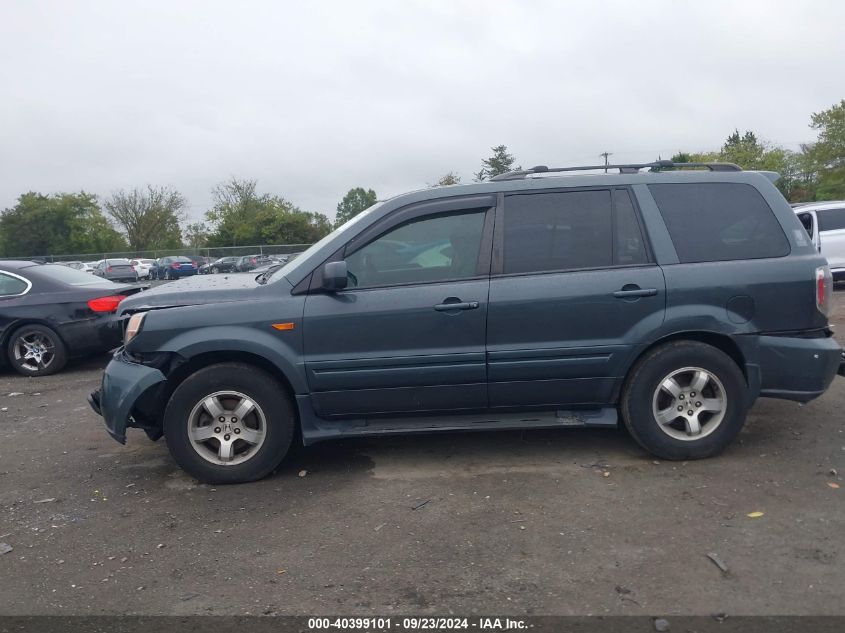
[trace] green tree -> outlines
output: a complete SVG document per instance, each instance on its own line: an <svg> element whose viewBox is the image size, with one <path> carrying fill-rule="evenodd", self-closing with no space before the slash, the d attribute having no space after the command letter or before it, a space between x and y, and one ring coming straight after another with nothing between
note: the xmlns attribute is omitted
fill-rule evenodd
<svg viewBox="0 0 845 633"><path fill-rule="evenodd" d="M831 200L845 198L845 99L828 109L811 115L810 127L819 133L816 142L802 146L804 157L802 165L815 185L815 200Z"/></svg>
<svg viewBox="0 0 845 633"><path fill-rule="evenodd" d="M125 250L126 243L101 212L95 195L83 192L45 195L33 191L20 196L15 206L2 212L0 216L0 252L7 257L28 257L41 255L98 253Z"/></svg>
<svg viewBox="0 0 845 633"><path fill-rule="evenodd" d="M202 222L194 222L187 225L183 233L185 246L194 249L205 247L209 237L207 226Z"/></svg>
<svg viewBox="0 0 845 633"><path fill-rule="evenodd" d="M512 154L508 153L507 146L503 145L499 145L491 148L493 155L486 159L482 160L482 168L475 175L475 182L481 182L501 174L520 168L519 166L514 167L515 158Z"/></svg>
<svg viewBox="0 0 845 633"><path fill-rule="evenodd" d="M377 200L377 196L374 190L357 187L349 190L337 207L335 226L340 226L369 207L375 204Z"/></svg>
<svg viewBox="0 0 845 633"><path fill-rule="evenodd" d="M437 182L433 184L429 185L430 187L445 186L456 185L461 183L461 177L457 173L450 171L439 178Z"/></svg>
<svg viewBox="0 0 845 633"><path fill-rule="evenodd" d="M136 251L176 248L182 247L182 238L179 223L185 219L187 202L181 193L167 187L155 187L149 184L145 189L137 188L128 191L122 190L115 192L104 204L106 211L125 234L131 250Z"/></svg>
<svg viewBox="0 0 845 633"><path fill-rule="evenodd" d="M213 228L207 243L212 246L260 245L267 244L310 244L322 238L332 229L327 217L322 214L303 211L282 197L257 193L257 181L233 179L219 185L212 191L214 202L212 209L205 214Z"/></svg>
<svg viewBox="0 0 845 633"><path fill-rule="evenodd" d="M719 152L703 152L695 153L679 152L672 157L672 161L677 163L724 162L734 163L746 170L774 171L782 175L776 185L788 199L792 199L800 187L799 161L795 154L778 146L759 140L754 131L746 131L742 134L736 129L727 138Z"/></svg>

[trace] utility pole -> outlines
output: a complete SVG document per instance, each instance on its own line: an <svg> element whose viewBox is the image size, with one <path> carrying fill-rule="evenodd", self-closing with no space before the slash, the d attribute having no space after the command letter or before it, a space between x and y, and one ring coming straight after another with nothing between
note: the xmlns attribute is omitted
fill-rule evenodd
<svg viewBox="0 0 845 633"><path fill-rule="evenodd" d="M612 153L606 151L600 154L599 155L599 156L604 158L605 172L606 174L608 171L607 167L608 165L608 159L611 154L612 156Z"/></svg>

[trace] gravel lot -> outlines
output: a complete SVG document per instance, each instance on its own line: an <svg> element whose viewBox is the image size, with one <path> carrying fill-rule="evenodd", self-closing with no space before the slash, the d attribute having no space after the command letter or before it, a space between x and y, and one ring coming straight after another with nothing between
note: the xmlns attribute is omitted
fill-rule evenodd
<svg viewBox="0 0 845 633"><path fill-rule="evenodd" d="M845 614L845 566L842 474L845 470L845 379L839 378L824 397L808 405L760 400L738 441L719 458L689 463L656 462L621 431L575 430L467 434L345 441L296 450L275 475L255 484L214 488L196 483L174 467L163 442L152 443L135 430L124 448L110 439L84 401L108 359L104 357L77 363L58 376L30 380L0 369L0 541L14 548L0 557L0 613L7 614L450 614ZM845 328L845 293L839 293L834 321ZM707 556L713 553L727 572Z"/></svg>

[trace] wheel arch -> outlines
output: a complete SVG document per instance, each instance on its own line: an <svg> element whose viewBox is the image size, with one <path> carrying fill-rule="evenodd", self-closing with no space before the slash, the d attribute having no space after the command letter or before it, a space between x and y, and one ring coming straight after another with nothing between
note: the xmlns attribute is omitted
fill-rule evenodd
<svg viewBox="0 0 845 633"><path fill-rule="evenodd" d="M44 319L32 318L21 318L9 324L0 336L0 348L2 348L2 353L5 358L7 351L7 347L13 335L21 328L30 325L36 325L48 328L56 334L64 346L68 349L68 344L63 335L55 325Z"/></svg>
<svg viewBox="0 0 845 633"><path fill-rule="evenodd" d="M253 352L238 350L222 350L202 352L188 358L175 355L171 361L171 367L164 382L152 386L137 399L133 407L138 427L146 430L151 439L155 440L159 438L163 429L163 420L166 407L176 389L190 376L200 369L217 364L232 362L248 364L263 370L279 382L289 399L296 415L296 428L300 429L300 413L297 405L296 392L289 378L280 367L267 358Z"/></svg>
<svg viewBox="0 0 845 633"><path fill-rule="evenodd" d="M221 350L200 353L185 360L177 365L167 376L167 387L165 392L168 400L174 391L185 379L200 369L216 364L231 362L238 362L255 366L263 370L279 381L289 398L294 402L296 393L289 378L281 368L267 358L253 352L238 350Z"/></svg>
<svg viewBox="0 0 845 633"><path fill-rule="evenodd" d="M624 379L620 382L614 395L614 401L617 402L627 386L634 369L640 361L656 348L676 341L692 341L707 344L723 352L734 361L742 373L747 383L751 382L745 356L739 346L732 337L726 334L709 331L691 330L693 331L681 331L666 335L652 342L631 359L625 370Z"/></svg>

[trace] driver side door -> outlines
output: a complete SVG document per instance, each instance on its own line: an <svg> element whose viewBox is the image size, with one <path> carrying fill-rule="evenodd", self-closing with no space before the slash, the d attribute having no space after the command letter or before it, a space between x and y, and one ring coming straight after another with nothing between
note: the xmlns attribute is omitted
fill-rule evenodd
<svg viewBox="0 0 845 633"><path fill-rule="evenodd" d="M338 292L321 291L317 274L306 299L303 330L306 371L315 412L324 417L418 414L422 412L484 409L487 405L485 342L495 196L475 196L419 204L393 213L352 240L333 259L347 262L349 286Z"/></svg>

